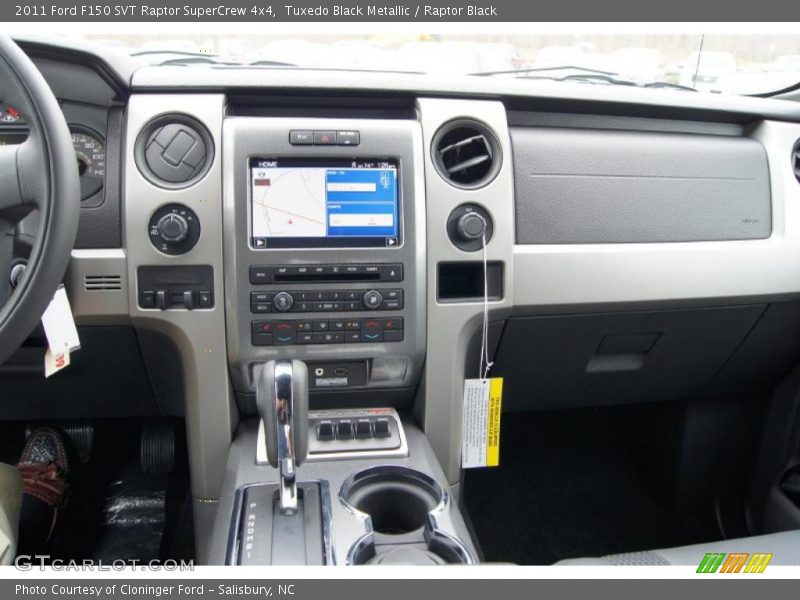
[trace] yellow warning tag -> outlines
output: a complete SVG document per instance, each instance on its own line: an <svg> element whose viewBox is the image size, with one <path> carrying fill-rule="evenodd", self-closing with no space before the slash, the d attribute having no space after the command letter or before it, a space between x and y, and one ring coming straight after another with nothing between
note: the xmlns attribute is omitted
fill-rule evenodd
<svg viewBox="0 0 800 600"><path fill-rule="evenodd" d="M503 378L489 378L487 379L465 379L462 430L462 468L494 467L499 465L500 432Z"/></svg>

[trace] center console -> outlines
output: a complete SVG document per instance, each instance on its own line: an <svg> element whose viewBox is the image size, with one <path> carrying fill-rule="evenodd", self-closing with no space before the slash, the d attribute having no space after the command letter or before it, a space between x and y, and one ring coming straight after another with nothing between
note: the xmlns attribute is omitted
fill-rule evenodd
<svg viewBox="0 0 800 600"><path fill-rule="evenodd" d="M232 444L211 546L211 562L248 565L287 564L473 564L476 554L443 473L424 434L407 412L422 379L427 333L426 211L424 194L422 133L419 121L407 119L317 119L232 116L223 121L225 308L228 357L234 389L241 413L252 415L257 405L259 417L244 420ZM279 373L300 375L302 383L280 384Z"/></svg>
<svg viewBox="0 0 800 600"><path fill-rule="evenodd" d="M426 323L425 219L421 129L417 120L380 120L229 117L223 122L223 166L225 174L224 222L226 318L233 385L241 407L252 407L254 388L253 368L273 358L297 358L309 364L311 404L314 410L371 405L408 406L421 375L424 358ZM383 398L374 394L378 389L391 392Z"/></svg>

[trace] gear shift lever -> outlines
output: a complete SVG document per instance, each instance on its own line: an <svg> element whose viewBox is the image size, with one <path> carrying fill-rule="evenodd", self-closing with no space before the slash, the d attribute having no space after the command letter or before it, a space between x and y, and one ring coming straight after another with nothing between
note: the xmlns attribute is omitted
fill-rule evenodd
<svg viewBox="0 0 800 600"><path fill-rule="evenodd" d="M296 469L306 458L308 446L308 373L305 362L297 360L279 360L266 362L257 375L256 402L257 408L264 425L268 462L274 467L278 468L280 477L279 506L281 514L294 514L297 510L298 497L297 492Z"/></svg>

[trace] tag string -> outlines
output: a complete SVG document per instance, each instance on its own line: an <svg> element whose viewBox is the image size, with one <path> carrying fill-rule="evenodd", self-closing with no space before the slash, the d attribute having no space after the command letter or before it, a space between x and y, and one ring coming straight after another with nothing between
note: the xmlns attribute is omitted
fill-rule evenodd
<svg viewBox="0 0 800 600"><path fill-rule="evenodd" d="M483 302L483 311L482 334L478 373L481 379L486 380L494 362L489 360L488 334L489 330L489 305L488 282L488 275L487 242L485 232L482 237L482 254L484 287Z"/></svg>

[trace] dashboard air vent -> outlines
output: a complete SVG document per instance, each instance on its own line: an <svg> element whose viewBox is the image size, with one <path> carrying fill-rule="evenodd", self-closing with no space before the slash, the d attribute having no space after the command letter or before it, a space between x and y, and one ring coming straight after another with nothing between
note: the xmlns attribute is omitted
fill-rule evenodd
<svg viewBox="0 0 800 600"><path fill-rule="evenodd" d="M121 290L121 277L118 275L86 275L84 278L84 289L87 291L116 291Z"/></svg>
<svg viewBox="0 0 800 600"><path fill-rule="evenodd" d="M455 186L467 189L473 189L485 186L496 176L501 164L500 146L494 133L486 126L474 120L461 119L444 124L435 134L432 144L432 151L434 163L441 176Z"/></svg>
<svg viewBox="0 0 800 600"><path fill-rule="evenodd" d="M794 145L792 151L792 167L795 178L800 182L800 139Z"/></svg>
<svg viewBox="0 0 800 600"><path fill-rule="evenodd" d="M135 159L140 172L152 183L164 188L173 189L189 187L205 175L212 161L214 149L212 139L207 129L194 119L185 115L177 114L169 114L157 118L144 127L137 138L135 150Z"/></svg>

